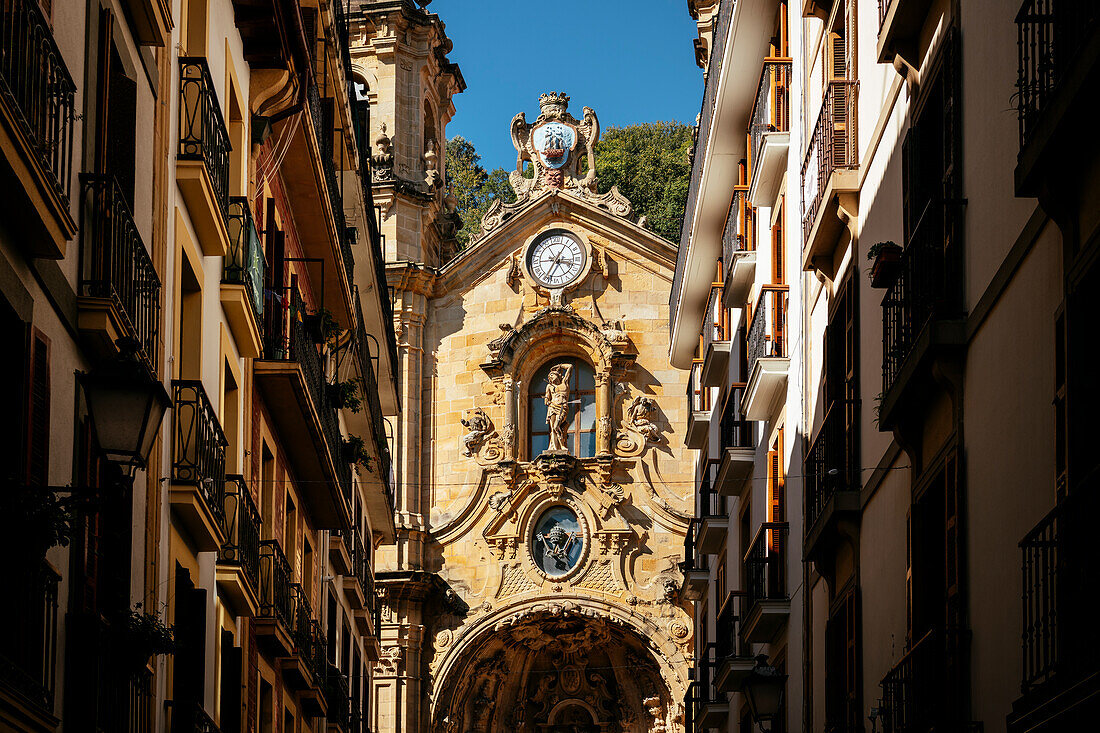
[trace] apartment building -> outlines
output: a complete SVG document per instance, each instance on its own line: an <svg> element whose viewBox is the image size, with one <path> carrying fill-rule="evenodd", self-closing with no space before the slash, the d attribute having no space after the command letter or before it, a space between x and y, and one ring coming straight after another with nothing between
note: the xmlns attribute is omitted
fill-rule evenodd
<svg viewBox="0 0 1100 733"><path fill-rule="evenodd" d="M783 2L688 3L699 19L709 12L707 83L672 301L671 352L675 366L692 370L690 446L699 449L695 542L686 547L684 596L697 598L697 663L687 718L695 728L836 731L1084 730L1096 717L1096 661L1084 616L1095 597L1081 573L1096 557L1083 523L1094 494L1086 415L1096 393L1088 378L1087 293L1094 271L1096 147L1081 134L1084 89L1097 81L1097 13L1090 3L936 3L907 0ZM759 578L775 575L784 569L777 599L786 615L767 636L759 633L761 619L776 608L760 604ZM789 284L785 320L762 295L776 282L780 259ZM759 504L784 506L788 534L782 543ZM765 411L753 411L769 377L785 386Z"/></svg>
<svg viewBox="0 0 1100 733"><path fill-rule="evenodd" d="M183 2L178 8L137 2L86 8L11 1L1 14L0 95L4 126L3 279L4 323L17 357L7 367L13 389L5 396L20 439L6 443L13 475L5 477L5 538L21 569L12 580L19 601L5 612L0 672L0 727L19 730L204 731L360 731L368 720L372 665L379 655L374 563L376 548L394 540L388 416L397 414L393 320L370 181L369 106L353 85L346 8L338 3Z"/></svg>

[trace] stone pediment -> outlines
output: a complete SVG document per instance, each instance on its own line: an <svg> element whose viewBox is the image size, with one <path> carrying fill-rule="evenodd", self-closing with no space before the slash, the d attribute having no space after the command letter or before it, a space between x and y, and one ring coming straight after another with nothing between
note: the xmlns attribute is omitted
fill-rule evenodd
<svg viewBox="0 0 1100 733"><path fill-rule="evenodd" d="M470 245L440 269L435 293L437 297L455 290L463 290L483 278L514 257L522 247L527 237L543 227L555 224L568 225L573 221L607 240L609 249L618 251L631 259L648 261L670 275L675 265L676 245L634 221L623 218L602 206L592 197L584 198L562 190L548 190L523 202L485 236Z"/></svg>

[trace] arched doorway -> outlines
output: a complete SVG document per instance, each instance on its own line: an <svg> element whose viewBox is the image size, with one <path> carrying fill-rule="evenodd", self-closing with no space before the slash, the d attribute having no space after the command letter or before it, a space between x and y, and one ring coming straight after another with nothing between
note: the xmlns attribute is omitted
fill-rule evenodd
<svg viewBox="0 0 1100 733"><path fill-rule="evenodd" d="M439 733L641 733L678 727L681 716L679 702L647 640L628 624L579 608L564 612L560 606L497 622L476 636L441 678L433 716Z"/></svg>

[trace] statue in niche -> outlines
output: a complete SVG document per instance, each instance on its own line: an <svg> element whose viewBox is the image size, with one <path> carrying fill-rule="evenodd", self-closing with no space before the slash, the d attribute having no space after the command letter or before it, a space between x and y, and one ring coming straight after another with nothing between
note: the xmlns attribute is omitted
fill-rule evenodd
<svg viewBox="0 0 1100 733"><path fill-rule="evenodd" d="M464 456L469 457L473 456L483 444L492 429L492 422L482 408L473 408L467 418L461 420L461 424L469 431L462 439Z"/></svg>
<svg viewBox="0 0 1100 733"><path fill-rule="evenodd" d="M629 422L632 427L649 441L658 441L660 437L659 427L649 417L656 411L657 405L654 400L643 395L634 397L628 408L627 413Z"/></svg>
<svg viewBox="0 0 1100 733"><path fill-rule="evenodd" d="M547 385L544 398L547 409L547 423L549 427L549 452L567 452L567 443L569 392L568 381L573 366L562 362L551 369L547 377Z"/></svg>

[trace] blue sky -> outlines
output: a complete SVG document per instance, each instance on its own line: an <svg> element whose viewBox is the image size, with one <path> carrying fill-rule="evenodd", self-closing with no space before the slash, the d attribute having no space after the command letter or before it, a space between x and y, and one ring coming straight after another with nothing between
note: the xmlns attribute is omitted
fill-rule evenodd
<svg viewBox="0 0 1100 733"><path fill-rule="evenodd" d="M584 105L594 108L604 131L611 126L671 119L693 125L701 105L702 71L695 65L692 41L696 31L684 0L434 0L428 10L439 14L455 47L448 57L460 65L468 89L453 99L458 112L447 128L448 138L459 134L474 143L486 168L514 168L515 158L508 127L515 113L525 110L529 123L538 116L538 96L545 91L563 91L571 95L570 112L579 118Z"/></svg>

